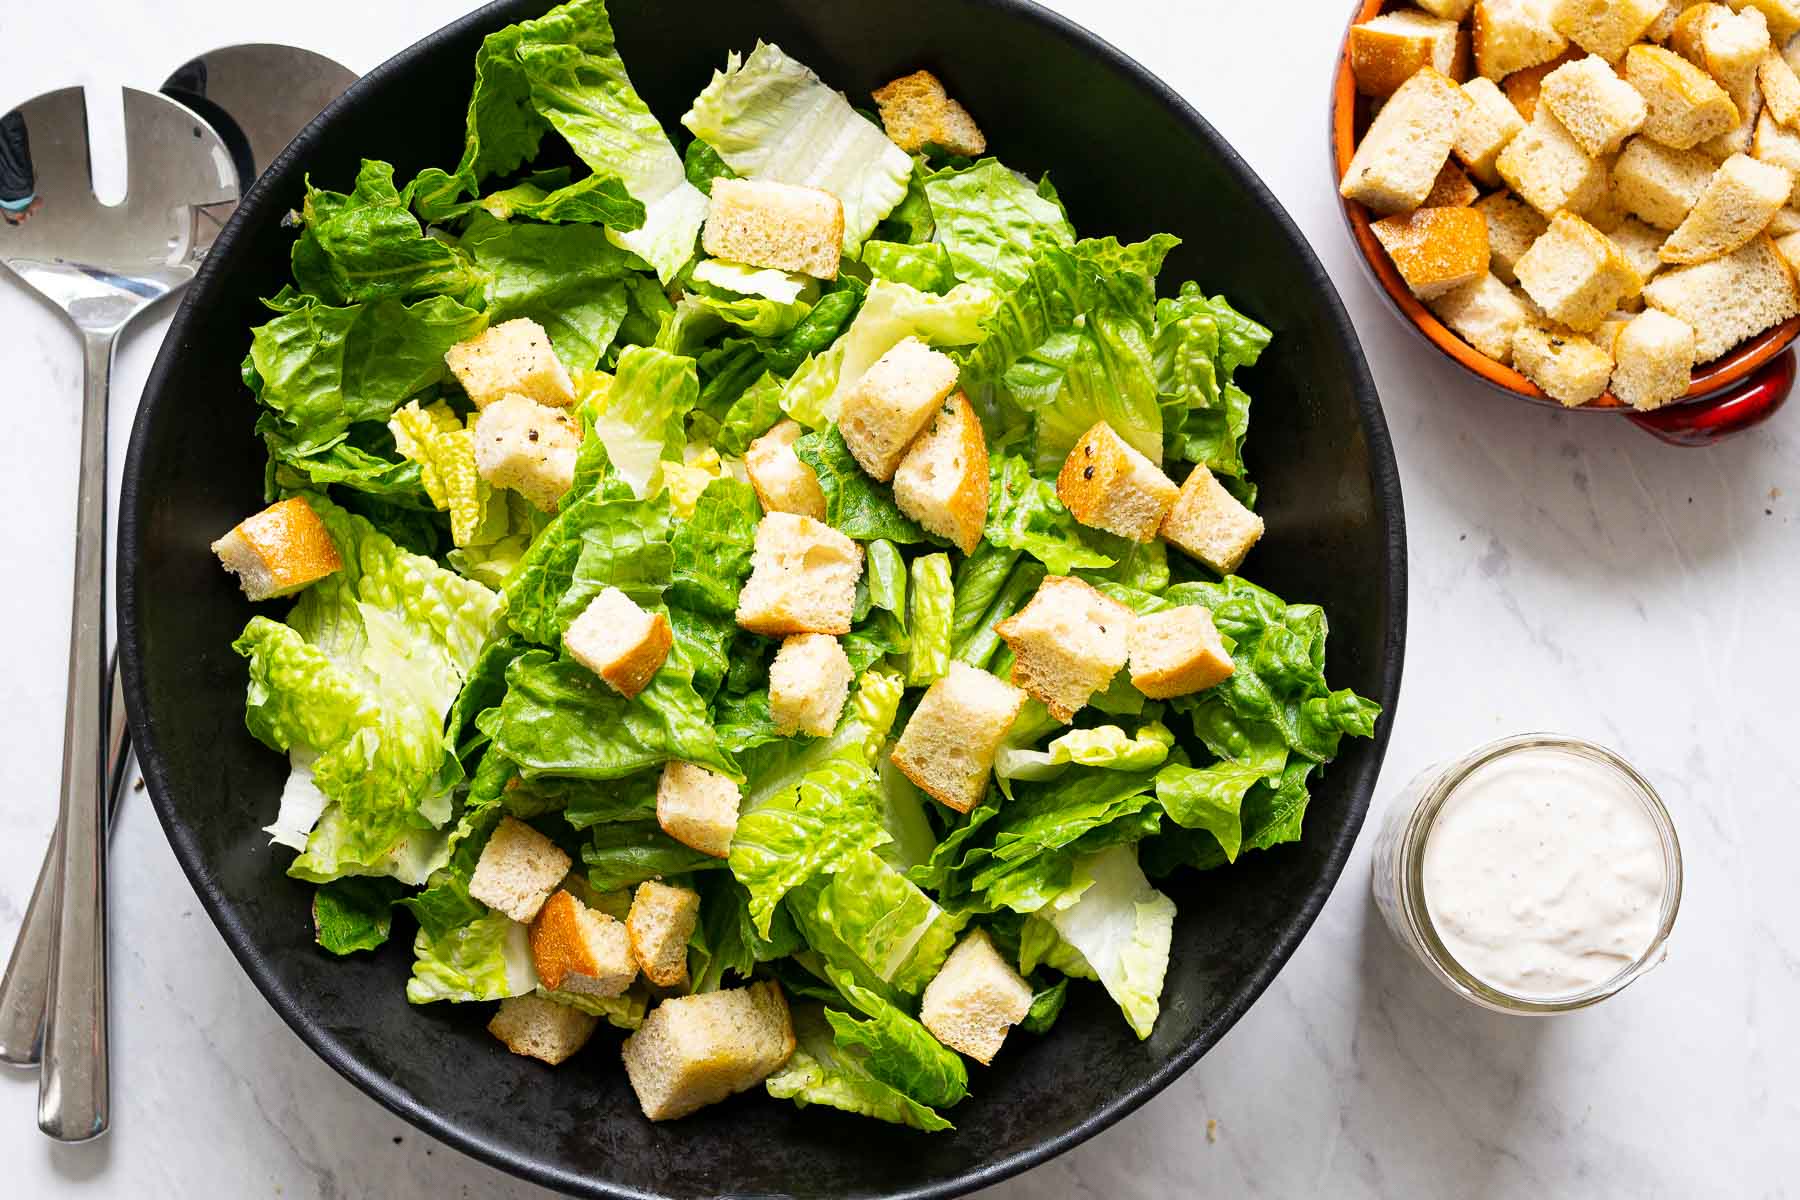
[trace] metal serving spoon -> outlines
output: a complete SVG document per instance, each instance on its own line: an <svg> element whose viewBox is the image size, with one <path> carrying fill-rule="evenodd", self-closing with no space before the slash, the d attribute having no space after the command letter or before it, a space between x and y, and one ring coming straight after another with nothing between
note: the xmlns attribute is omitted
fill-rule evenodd
<svg viewBox="0 0 1800 1200"><path fill-rule="evenodd" d="M83 341L85 372L76 545L60 811L60 878L39 1099L39 1128L57 1140L82 1141L104 1132L108 1122L104 754L106 543L106 425L111 363L117 335L133 318L192 279L217 227L200 219L204 207L236 200L238 182L227 149L217 135L191 111L167 97L126 88L123 95L128 192L121 204L106 207L93 195L83 91L74 87L41 95L3 117L15 175L21 158L35 196L0 222L0 262L66 314Z"/></svg>

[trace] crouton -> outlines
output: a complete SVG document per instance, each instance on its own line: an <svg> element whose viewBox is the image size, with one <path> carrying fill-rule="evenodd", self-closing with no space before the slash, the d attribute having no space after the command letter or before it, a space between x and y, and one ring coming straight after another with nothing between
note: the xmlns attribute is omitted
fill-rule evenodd
<svg viewBox="0 0 1800 1200"><path fill-rule="evenodd" d="M1454 144L1459 122L1471 102L1449 77L1431 68L1422 69L1399 88L1376 116L1359 146L1339 188L1341 196L1364 204L1383 216L1417 208L1429 193Z"/></svg>
<svg viewBox="0 0 1800 1200"><path fill-rule="evenodd" d="M1666 42L1672 33L1679 16L1688 6L1687 0L1668 0L1662 12L1645 31L1644 39L1658 43Z"/></svg>
<svg viewBox="0 0 1800 1200"><path fill-rule="evenodd" d="M1545 78L1540 100L1590 157L1599 157L1617 152L1627 138L1641 130L1648 116L1644 98L1632 86L1617 76L1603 58L1594 55L1562 66Z"/></svg>
<svg viewBox="0 0 1800 1200"><path fill-rule="evenodd" d="M863 571L862 547L842 533L811 518L777 511L765 515L757 525L751 575L741 591L735 620L744 629L773 636L812 632L839 635L850 632L856 585Z"/></svg>
<svg viewBox="0 0 1800 1200"><path fill-rule="evenodd" d="M1678 19L1670 37L1670 48L1712 76L1725 90L1743 114L1744 101L1755 82L1758 69L1772 49L1767 19L1758 9L1750 8L1735 13L1720 3L1699 3L1685 10Z"/></svg>
<svg viewBox="0 0 1800 1200"><path fill-rule="evenodd" d="M1085 432L1071 450L1057 477L1057 496L1078 522L1139 542L1153 542L1179 490L1150 459L1120 437L1107 422L1101 421Z"/></svg>
<svg viewBox="0 0 1800 1200"><path fill-rule="evenodd" d="M971 116L961 104L949 97L942 83L930 71L921 70L896 79L872 93L888 138L908 153L916 153L929 143L957 156L978 157L986 151L986 140Z"/></svg>
<svg viewBox="0 0 1800 1200"><path fill-rule="evenodd" d="M1663 232L1635 219L1627 219L1607 234L1639 277L1646 283L1664 267L1659 251L1666 236Z"/></svg>
<svg viewBox="0 0 1800 1200"><path fill-rule="evenodd" d="M1587 335L1588 339L1611 356L1619 334L1636 317L1634 313L1622 311L1616 311L1600 323L1596 330Z"/></svg>
<svg viewBox="0 0 1800 1200"><path fill-rule="evenodd" d="M1790 206L1800 201L1800 134L1778 123L1768 111L1759 114L1751 151L1756 160L1787 171L1796 182L1783 210L1792 211ZM1782 210L1778 210L1777 214L1769 219L1772 225Z"/></svg>
<svg viewBox="0 0 1800 1200"><path fill-rule="evenodd" d="M1601 199L1606 187L1606 170L1574 140L1546 106L1540 106L1530 125L1512 139L1496 161L1498 171L1514 192L1548 219L1564 209L1580 213Z"/></svg>
<svg viewBox="0 0 1800 1200"><path fill-rule="evenodd" d="M1612 355L1588 338L1570 332L1525 326L1514 336L1513 365L1547 395L1568 407L1577 407L1598 397L1606 390L1613 364Z"/></svg>
<svg viewBox="0 0 1800 1200"><path fill-rule="evenodd" d="M1791 271L1800 274L1800 230L1782 236L1774 242L1780 256L1788 265Z"/></svg>
<svg viewBox="0 0 1800 1200"><path fill-rule="evenodd" d="M1750 8L1757 10L1764 18L1771 39L1776 46L1785 45L1796 33L1800 33L1800 0L1726 0L1732 9L1741 11Z"/></svg>
<svg viewBox="0 0 1800 1200"><path fill-rule="evenodd" d="M1612 169L1613 189L1628 211L1655 227L1670 231L1681 224L1701 196L1716 169L1714 163L1697 151L1672 149L1646 137L1640 137L1629 142Z"/></svg>
<svg viewBox="0 0 1800 1200"><path fill-rule="evenodd" d="M1603 184L1598 198L1581 213L1582 217L1601 232L1609 234L1620 224L1632 216L1611 184L1611 169L1618 156L1612 155L1598 160L1601 167Z"/></svg>
<svg viewBox="0 0 1800 1200"><path fill-rule="evenodd" d="M1770 52L1759 65L1757 77L1767 113L1780 125L1792 128L1800 126L1800 79L1790 65L1778 54Z"/></svg>
<svg viewBox="0 0 1800 1200"><path fill-rule="evenodd" d="M625 925L608 914L590 909L568 890L560 890L546 901L530 929L530 940L535 968L544 989L608 998L622 994L636 978L637 970Z"/></svg>
<svg viewBox="0 0 1800 1200"><path fill-rule="evenodd" d="M1617 62L1632 44L1640 40L1663 14L1667 0L1552 0L1551 21L1557 31L1590 53L1608 62Z"/></svg>
<svg viewBox="0 0 1800 1200"><path fill-rule="evenodd" d="M474 455L478 474L494 487L515 490L541 511L553 512L572 484L581 440L581 429L569 411L543 405L521 394L511 394L493 402L479 414L474 429Z"/></svg>
<svg viewBox="0 0 1800 1200"><path fill-rule="evenodd" d="M1429 67L1453 79L1465 74L1461 61L1466 55L1466 44L1457 23L1413 10L1401 10L1381 14L1350 28L1347 56L1360 93L1375 97L1388 97L1422 68Z"/></svg>
<svg viewBox="0 0 1800 1200"><path fill-rule="evenodd" d="M1742 116L1726 91L1705 72L1667 48L1641 44L1632 47L1625 56L1626 80L1645 99L1647 110L1644 131L1648 137L1671 149L1686 150L1735 129Z"/></svg>
<svg viewBox="0 0 1800 1200"><path fill-rule="evenodd" d="M908 779L942 804L965 814L983 799L996 754L1025 701L1026 693L987 672L953 659L947 674L930 685L893 748L890 759Z"/></svg>
<svg viewBox="0 0 1800 1200"><path fill-rule="evenodd" d="M770 181L720 178L713 181L708 213L701 238L706 254L756 266L803 274L824 280L838 277L844 232L843 206L837 197L820 189Z"/></svg>
<svg viewBox="0 0 1800 1200"><path fill-rule="evenodd" d="M537 1059L552 1066L560 1065L583 1047L596 1029L599 1018L574 1007L533 994L504 998L486 1028L514 1054Z"/></svg>
<svg viewBox="0 0 1800 1200"><path fill-rule="evenodd" d="M665 662L673 645L672 628L665 614L647 612L616 586L603 589L571 624L562 637L569 656L601 678L612 689L628 699L635 697L648 685Z"/></svg>
<svg viewBox="0 0 1800 1200"><path fill-rule="evenodd" d="M1792 270L1767 236L1757 237L1732 254L1705 263L1666 270L1647 286L1644 296L1650 306L1682 320L1696 331L1695 362L1706 364L1746 340L1795 316L1800 306Z"/></svg>
<svg viewBox="0 0 1800 1200"><path fill-rule="evenodd" d="M1193 693L1215 686L1233 674L1235 665L1217 630L1210 610L1198 605L1183 605L1137 616L1129 638L1130 682L1146 697L1160 700Z"/></svg>
<svg viewBox="0 0 1800 1200"><path fill-rule="evenodd" d="M1462 85L1463 94L1469 103L1459 120L1453 145L1453 152L1475 178L1489 188L1498 187L1501 181L1496 165L1499 155L1514 136L1524 128L1525 121L1492 80L1477 78Z"/></svg>
<svg viewBox="0 0 1800 1200"><path fill-rule="evenodd" d="M1422 208L1410 213L1389 217L1373 223L1370 227L1415 295L1428 301L1478 278L1488 270L1490 254L1485 215L1471 208Z"/></svg>
<svg viewBox="0 0 1800 1200"><path fill-rule="evenodd" d="M750 444L744 458L745 471L765 513L782 512L797 514L822 522L826 516L825 498L814 471L799 458L793 447L795 442L808 431L797 422L790 419L781 422Z"/></svg>
<svg viewBox="0 0 1800 1200"><path fill-rule="evenodd" d="M470 897L520 923L529 925L569 870L573 861L545 835L511 816L502 816L480 855L467 887Z"/></svg>
<svg viewBox="0 0 1800 1200"><path fill-rule="evenodd" d="M577 399L571 375L554 353L549 337L541 325L529 318L518 318L491 326L474 338L451 347L445 354L446 364L476 407L480 410L512 393L551 407L570 407Z"/></svg>
<svg viewBox="0 0 1800 1200"><path fill-rule="evenodd" d="M1569 40L1552 25L1547 0L1478 0L1474 7L1473 40L1476 68L1482 76L1497 81L1515 72L1553 60L1567 49Z"/></svg>
<svg viewBox="0 0 1800 1200"><path fill-rule="evenodd" d="M987 932L978 928L963 937L926 988L921 1001L920 1020L938 1041L985 1065L991 1064L1012 1026L1021 1022L1030 1011L1034 990L995 949Z"/></svg>
<svg viewBox="0 0 1800 1200"><path fill-rule="evenodd" d="M675 1119L759 1084L781 1067L793 1053L797 1043L786 1001L778 983L764 980L745 987L671 998L658 1005L621 1046L628 1079L646 1117L654 1121Z"/></svg>
<svg viewBox="0 0 1800 1200"><path fill-rule="evenodd" d="M684 845L713 857L727 858L736 827L741 794L738 784L726 776L685 761L673 760L666 764L659 779L656 797L657 821L663 832Z"/></svg>
<svg viewBox="0 0 1800 1200"><path fill-rule="evenodd" d="M846 653L836 638L821 634L800 634L785 638L769 669L769 705L777 733L788 737L797 732L816 737L828 737L837 727L854 675Z"/></svg>
<svg viewBox="0 0 1800 1200"><path fill-rule="evenodd" d="M881 356L850 389L843 402L837 423L848 448L864 471L882 483L891 480L907 450L957 384L957 364L916 337L906 337Z"/></svg>
<svg viewBox="0 0 1800 1200"><path fill-rule="evenodd" d="M1465 207L1472 205L1480 196L1480 191L1456 161L1452 160L1445 163L1421 207L1428 208Z"/></svg>
<svg viewBox="0 0 1800 1200"><path fill-rule="evenodd" d="M1491 273L1484 273L1481 277L1431 302L1430 308L1437 317L1479 352L1503 364L1510 361L1512 339L1518 328L1532 320L1533 314L1526 301Z"/></svg>
<svg viewBox="0 0 1800 1200"><path fill-rule="evenodd" d="M1660 255L1665 264L1690 264L1711 260L1735 251L1764 229L1777 211L1787 204L1794 190L1794 177L1787 170L1740 154L1726 161L1713 176L1694 207L1661 248Z"/></svg>
<svg viewBox="0 0 1800 1200"><path fill-rule="evenodd" d="M1517 276L1528 297L1550 318L1577 331L1590 331L1623 300L1642 290L1642 281L1613 242L1580 217L1566 212L1557 214L1543 235L1517 264Z"/></svg>
<svg viewBox="0 0 1800 1200"><path fill-rule="evenodd" d="M697 922L700 902L698 893L688 888L676 887L651 880L638 884L626 921L626 925L633 956L646 977L659 987L674 987L683 984L687 977L687 945Z"/></svg>
<svg viewBox="0 0 1800 1200"><path fill-rule="evenodd" d="M1475 0L1418 0L1419 7L1437 17L1459 22L1468 16Z"/></svg>
<svg viewBox="0 0 1800 1200"><path fill-rule="evenodd" d="M245 596L253 602L290 595L340 570L344 564L326 526L304 498L294 497L277 503L247 518L211 545L225 570L237 576Z"/></svg>
<svg viewBox="0 0 1800 1200"><path fill-rule="evenodd" d="M1233 574L1264 532L1264 521L1244 506L1219 483L1205 466L1197 465L1182 486L1176 502L1165 519L1161 533L1164 539L1221 575Z"/></svg>
<svg viewBox="0 0 1800 1200"><path fill-rule="evenodd" d="M1778 239L1800 231L1800 210L1790 205L1777 212L1764 232L1771 238Z"/></svg>
<svg viewBox="0 0 1800 1200"><path fill-rule="evenodd" d="M1695 350L1694 330L1683 321L1652 309L1639 314L1619 333L1612 347L1615 365L1611 380L1611 390L1618 399L1640 410L1654 409L1683 396L1689 390Z"/></svg>
<svg viewBox="0 0 1800 1200"><path fill-rule="evenodd" d="M1528 124L1536 119L1543 80L1551 73L1567 63L1577 61L1584 55L1578 50L1572 48L1548 62L1508 75L1500 84L1502 91L1524 122Z"/></svg>
<svg viewBox="0 0 1800 1200"><path fill-rule="evenodd" d="M1543 233L1547 227L1545 219L1529 206L1505 192L1497 192L1482 199L1474 207L1486 220L1490 253L1490 270L1501 281L1509 285L1516 283L1515 267L1518 260Z"/></svg>
<svg viewBox="0 0 1800 1200"><path fill-rule="evenodd" d="M1015 655L1011 681L1045 704L1053 717L1067 724L1097 691L1104 690L1128 660L1128 638L1133 618L1131 610L1102 594L1084 581L1066 576L1047 576L1025 608L993 628Z"/></svg>
<svg viewBox="0 0 1800 1200"><path fill-rule="evenodd" d="M963 392L955 391L939 403L926 428L906 452L893 476L894 498L899 508L930 532L950 539L966 554L972 553L980 542L987 517L989 497L989 459L981 421Z"/></svg>

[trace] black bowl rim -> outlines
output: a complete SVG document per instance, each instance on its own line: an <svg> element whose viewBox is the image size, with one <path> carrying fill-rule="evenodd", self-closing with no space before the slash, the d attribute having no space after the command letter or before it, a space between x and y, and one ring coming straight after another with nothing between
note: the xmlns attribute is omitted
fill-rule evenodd
<svg viewBox="0 0 1800 1200"><path fill-rule="evenodd" d="M177 352L193 322L193 306L245 227L264 218L273 179L308 151L337 113L358 105L367 90L450 39L509 15L521 0L495 0L410 45L369 72L308 125L247 192L182 301L147 381L133 427L123 474L118 545L120 653L133 741L154 808L185 874L234 956L259 991L302 1041L354 1086L420 1130L498 1169L565 1193L633 1200L658 1200L655 1194L560 1170L418 1104L391 1081L374 1071L281 988L268 959L218 892L205 885L201 853L170 802L167 772L157 731L146 718L138 592L145 489L144 462L152 419L175 399L164 395ZM1404 657L1407 608L1407 553L1401 483L1383 410L1352 323L1330 278L1287 211L1234 149L1182 96L1136 60L1086 28L1029 0L968 0L1028 20L1108 64L1150 94L1211 151L1276 220L1348 352L1385 542L1387 610L1384 660L1378 665L1384 711L1351 788L1351 813L1326 855L1323 874L1263 961L1189 1041L1143 1082L1103 1104L1080 1123L1031 1148L946 1179L891 1193L893 1200L939 1200L994 1185L1074 1148L1138 1109L1190 1068L1248 1011L1291 957L1335 888L1367 814L1398 704Z"/></svg>

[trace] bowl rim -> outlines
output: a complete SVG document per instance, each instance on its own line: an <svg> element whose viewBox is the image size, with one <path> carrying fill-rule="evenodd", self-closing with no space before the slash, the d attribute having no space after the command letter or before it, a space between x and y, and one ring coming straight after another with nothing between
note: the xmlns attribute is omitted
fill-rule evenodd
<svg viewBox="0 0 1800 1200"><path fill-rule="evenodd" d="M551 0L494 0L427 35L375 67L311 121L247 192L176 312L146 384L135 419L123 471L118 549L119 640L124 687L133 741L154 809L188 882L251 982L301 1040L343 1078L388 1110L436 1139L497 1169L567 1194L634 1200L662 1200L661 1194L558 1168L528 1150L486 1136L481 1127L430 1109L363 1060L280 985L270 954L254 943L244 922L208 880L202 851L173 804L161 736L148 716L140 597L143 542L149 528L146 463L153 424L178 402L167 394L175 360L189 341L197 304L249 225L276 217L271 197L339 113L355 108L376 85L456 39L538 14ZM1400 477L1379 397L1352 323L1326 271L1284 207L1223 137L1170 85L1099 35L1031 0L967 0L1033 24L1122 74L1164 107L1189 136L1199 140L1274 219L1347 352L1385 556L1385 606L1377 615L1382 648L1373 668L1383 709L1372 737L1342 769L1349 801L1346 819L1325 851L1319 877L1260 961L1192 1036L1138 1084L1112 1097L1072 1126L1011 1155L978 1164L954 1176L882 1193L893 1200L938 1200L999 1183L1074 1148L1138 1109L1192 1067L1247 1011L1286 965L1334 890L1367 816L1400 699L1407 620L1407 547Z"/></svg>
<svg viewBox="0 0 1800 1200"><path fill-rule="evenodd" d="M1583 405L1567 407L1546 394L1520 372L1479 352L1443 323L1415 297L1372 232L1370 211L1362 203L1346 199L1336 191L1354 156L1359 95L1350 63L1349 44L1351 28L1392 6L1395 0L1354 0L1340 46L1333 82L1328 126L1333 193L1362 265L1373 277L1391 308L1417 333L1442 354L1494 388L1539 405L1563 411L1630 414L1636 411L1608 391ZM1799 315L1754 336L1695 372L1688 392L1673 404L1680 405L1712 397L1742 382L1790 346L1800 334Z"/></svg>

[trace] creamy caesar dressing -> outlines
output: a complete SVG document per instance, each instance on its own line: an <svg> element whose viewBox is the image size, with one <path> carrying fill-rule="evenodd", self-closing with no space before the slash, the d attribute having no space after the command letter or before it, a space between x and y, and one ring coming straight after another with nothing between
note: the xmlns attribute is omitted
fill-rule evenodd
<svg viewBox="0 0 1800 1200"><path fill-rule="evenodd" d="M1428 834L1422 860L1423 894L1430 920L1447 950L1468 973L1501 992L1524 999L1545 1000L1577 995L1608 980L1640 959L1656 940L1668 875L1658 828L1632 780L1613 766L1568 750L1530 746L1498 757L1473 770L1444 802Z"/></svg>

